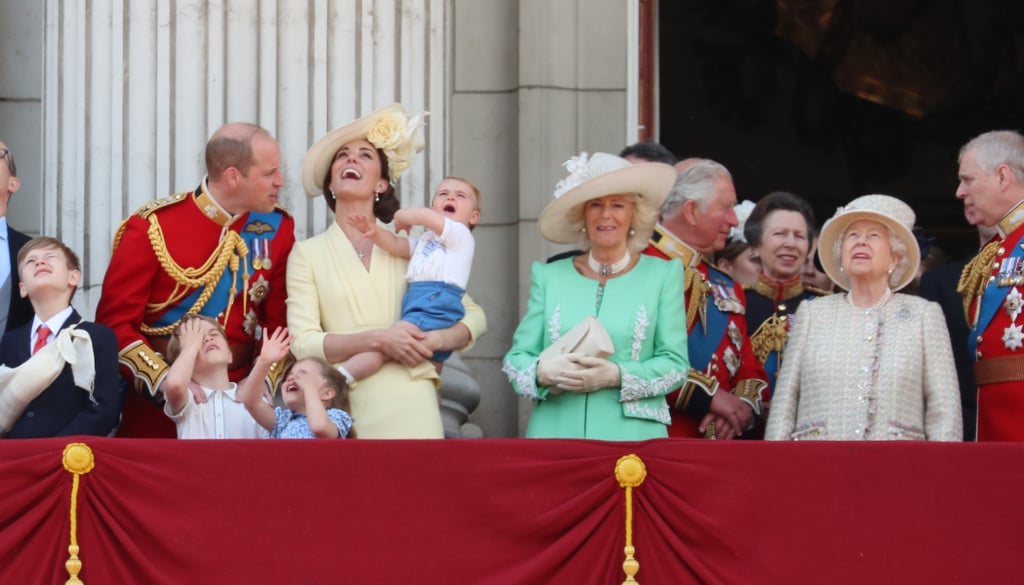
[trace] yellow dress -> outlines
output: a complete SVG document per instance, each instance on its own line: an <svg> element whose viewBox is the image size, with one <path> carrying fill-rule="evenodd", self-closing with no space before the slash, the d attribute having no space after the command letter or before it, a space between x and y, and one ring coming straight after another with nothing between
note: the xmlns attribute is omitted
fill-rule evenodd
<svg viewBox="0 0 1024 585"><path fill-rule="evenodd" d="M389 327L400 319L402 298L407 286L404 278L408 262L377 247L373 248L369 272L336 222L323 233L296 244L289 256L287 274L287 314L289 330L295 337L290 350L297 359L312 357L325 358L323 341L327 333L351 334ZM376 373L360 381L350 393L351 414L359 438L444 438L436 388L440 380L429 361L411 369L395 362L388 362ZM467 307L465 322L474 340L485 332L486 324L482 310L467 297L464 301Z"/></svg>

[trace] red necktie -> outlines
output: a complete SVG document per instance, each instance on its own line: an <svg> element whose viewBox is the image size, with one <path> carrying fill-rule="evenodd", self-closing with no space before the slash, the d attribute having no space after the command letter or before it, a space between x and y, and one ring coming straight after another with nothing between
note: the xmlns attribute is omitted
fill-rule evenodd
<svg viewBox="0 0 1024 585"><path fill-rule="evenodd" d="M37 330L37 339L34 345L32 353L33 355L45 346L47 345L48 339L51 332L46 324L42 324Z"/></svg>

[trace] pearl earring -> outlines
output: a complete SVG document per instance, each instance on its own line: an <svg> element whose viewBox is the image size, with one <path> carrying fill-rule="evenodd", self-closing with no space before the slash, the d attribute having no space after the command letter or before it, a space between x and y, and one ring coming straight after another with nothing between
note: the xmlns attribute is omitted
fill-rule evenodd
<svg viewBox="0 0 1024 585"><path fill-rule="evenodd" d="M334 193L333 189L330 189L329 187L329 192L330 196L332 199L336 199L335 193Z"/></svg>
<svg viewBox="0 0 1024 585"><path fill-rule="evenodd" d="M582 233L586 233L587 230L586 227L584 227L580 229L581 234Z"/></svg>
<svg viewBox="0 0 1024 585"><path fill-rule="evenodd" d="M635 233L636 233L634 229L630 229L629 231L629 235L635 235Z"/></svg>
<svg viewBox="0 0 1024 585"><path fill-rule="evenodd" d="M375 192L375 203L379 203L380 201L380 193Z"/></svg>

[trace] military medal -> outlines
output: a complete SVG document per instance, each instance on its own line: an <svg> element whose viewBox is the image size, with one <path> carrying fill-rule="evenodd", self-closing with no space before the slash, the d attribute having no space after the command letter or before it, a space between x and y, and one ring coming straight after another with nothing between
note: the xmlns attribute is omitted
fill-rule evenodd
<svg viewBox="0 0 1024 585"><path fill-rule="evenodd" d="M736 352L731 347L727 347L723 354L723 361L730 373L730 378L735 376L740 366L740 359Z"/></svg>
<svg viewBox="0 0 1024 585"><path fill-rule="evenodd" d="M744 310L743 306L736 295L732 286L721 283L713 283L711 286L715 304L717 308L723 312L744 314Z"/></svg>
<svg viewBox="0 0 1024 585"><path fill-rule="evenodd" d="M258 238L254 238L252 242L253 258L251 263L255 271L263 269L262 251L261 240Z"/></svg>
<svg viewBox="0 0 1024 585"><path fill-rule="evenodd" d="M1005 348L1011 351L1024 347L1024 332L1021 325L1012 325L1004 329L1002 338Z"/></svg>
<svg viewBox="0 0 1024 585"><path fill-rule="evenodd" d="M271 240L267 239L262 240L264 254L263 252L262 263L263 269L270 270L272 266L272 262L270 258L270 241Z"/></svg>
<svg viewBox="0 0 1024 585"><path fill-rule="evenodd" d="M1020 292L1017 288L1013 288L1007 295L1004 302L1004 308L1012 321L1015 321L1021 311L1024 300Z"/></svg>
<svg viewBox="0 0 1024 585"><path fill-rule="evenodd" d="M1022 270L1022 262L1024 258L1019 257L1008 257L1003 259L1000 264L997 280L997 285L1001 287L1011 286L1018 286L1024 284L1024 270Z"/></svg>

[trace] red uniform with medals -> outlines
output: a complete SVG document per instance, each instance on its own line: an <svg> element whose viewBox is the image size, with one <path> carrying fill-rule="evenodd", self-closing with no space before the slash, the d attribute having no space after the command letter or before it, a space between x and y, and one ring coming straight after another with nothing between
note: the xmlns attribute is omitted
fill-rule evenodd
<svg viewBox="0 0 1024 585"><path fill-rule="evenodd" d="M726 273L712 266L696 251L659 224L656 228L645 254L667 259L679 258L685 266L686 323L688 334L688 351L691 368L686 384L666 396L673 416L668 435L678 437L701 437L698 428L701 420L709 411L711 399L716 391L732 392L750 405L760 415L762 399L767 401L767 375L763 366L754 355L747 333L745 317L745 297L741 286Z"/></svg>
<svg viewBox="0 0 1024 585"><path fill-rule="evenodd" d="M113 250L96 313L96 321L112 327L117 336L122 374L138 392L128 391L118 436L141 437L176 437L175 424L161 411L162 398L157 391L169 367L163 356L171 333L186 313L196 313L213 317L224 327L233 358L228 375L233 382L246 376L256 355L258 325L273 330L286 325L286 262L294 241L294 219L280 207L269 213L248 212L234 218L211 197L204 182L195 192L177 194L145 205L121 224L114 238ZM278 368L271 375L280 376Z"/></svg>
<svg viewBox="0 0 1024 585"><path fill-rule="evenodd" d="M999 232L964 269L958 290L964 297L967 322L971 329L968 345L975 358L974 373L978 385L977 404L977 441L1024 441L1024 246L1024 202L1020 202L997 225Z"/></svg>

